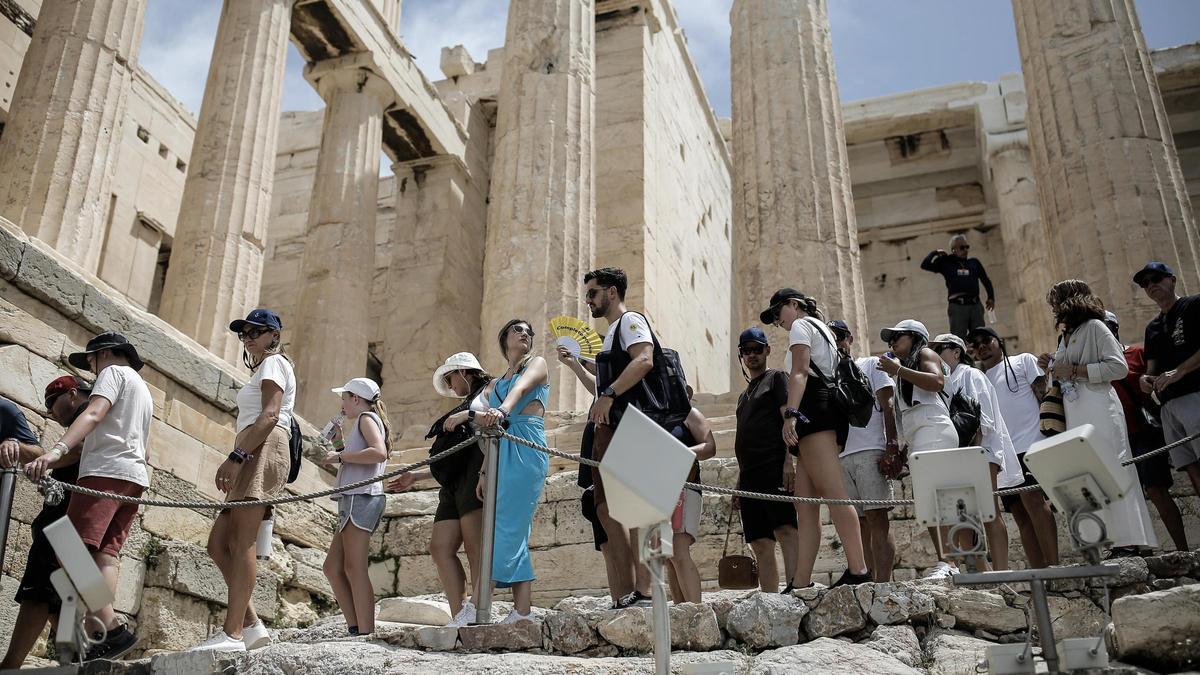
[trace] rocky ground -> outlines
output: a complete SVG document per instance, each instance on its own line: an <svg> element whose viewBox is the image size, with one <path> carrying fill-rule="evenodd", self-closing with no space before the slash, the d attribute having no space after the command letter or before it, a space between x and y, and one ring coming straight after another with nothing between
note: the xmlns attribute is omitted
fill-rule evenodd
<svg viewBox="0 0 1200 675"><path fill-rule="evenodd" d="M1025 642L1028 630L1025 589L1004 586L988 589L957 588L948 582L917 581L798 591L789 596L751 591L722 591L706 594L703 603L672 605L673 672L692 672L687 665L725 663L729 669L701 671L747 674L823 672L944 675L973 673L991 644ZM449 618L449 607L435 596L381 600L376 633L369 638L349 638L341 617L327 617L306 628L279 630L272 646L239 656L163 652L138 661L88 666L88 673L175 675L210 673L284 674L445 672L531 675L535 673L653 673L650 609L610 610L604 598L567 598L551 609L537 609L535 622L506 626L474 626L457 630L441 627ZM1170 673L1196 669L1200 662L1200 553L1174 553L1153 558L1117 559L1121 574L1110 584L1113 622L1102 609L1106 589L1097 581L1064 580L1051 589L1050 600L1056 639L1105 635L1115 662L1105 673ZM497 601L493 612L502 617L510 606Z"/></svg>

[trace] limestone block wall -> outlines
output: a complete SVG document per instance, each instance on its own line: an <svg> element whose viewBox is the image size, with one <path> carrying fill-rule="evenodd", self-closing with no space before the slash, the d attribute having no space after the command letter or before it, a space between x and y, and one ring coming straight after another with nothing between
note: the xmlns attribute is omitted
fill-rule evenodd
<svg viewBox="0 0 1200 675"><path fill-rule="evenodd" d="M627 305L645 312L664 343L679 351L690 383L698 391L722 392L728 389L729 330L730 246L730 169L728 152L685 44L677 33L674 12L667 2L597 3L597 149L596 154L597 266L622 266L631 277Z"/></svg>
<svg viewBox="0 0 1200 675"><path fill-rule="evenodd" d="M13 94L20 69L20 65L29 46L34 25L41 6L41 0L16 0L8 3L10 7L8 12L0 15L0 125L7 120Z"/></svg>
<svg viewBox="0 0 1200 675"><path fill-rule="evenodd" d="M211 478L234 442L235 395L247 374L221 362L169 326L127 302L107 284L82 271L41 242L19 233L11 223L0 219L0 395L17 402L46 448L64 433L43 408L42 393L46 382L65 373L91 378L70 369L65 355L79 350L94 333L119 329L131 339L148 365L141 371L155 399L149 453L152 498L221 500ZM226 587L203 549L215 514L211 510L143 508L122 553L116 608L127 617L141 639L140 649L180 649L201 641L221 622ZM285 505L276 509L275 554L260 570L254 601L267 621L280 627L308 623L331 606L333 596L320 570L336 518L332 500ZM19 478L0 589L0 633L10 635L17 608L11 601L31 546L30 524L42 503L31 483ZM306 461L298 481L287 487L291 493L321 490L333 483L331 475ZM304 423L305 434L314 437L316 430Z"/></svg>
<svg viewBox="0 0 1200 675"><path fill-rule="evenodd" d="M563 597L583 595L608 595L603 558L594 548L590 523L581 516L575 470L549 476L534 518L530 542L533 565L537 578L533 585L534 604L548 608ZM426 553L437 501L435 490L389 496L384 524L372 539L372 569L380 571L373 578L378 594L408 596L442 591L434 565ZM915 579L936 563L933 545L926 530L914 520L911 506L893 509L891 527L898 548L894 579L901 581ZM729 499L706 493L703 499L700 540L692 547L692 556L700 569L704 590L717 589L717 564L723 553L729 515ZM822 508L822 543L814 574L815 581L828 584L845 570L845 559L827 510ZM1190 542L1200 540L1200 499L1193 493L1187 479L1177 474L1173 494L1178 495ZM735 487L737 478L737 461L728 457L703 461L700 480L706 484ZM1015 523L1005 514L1010 544L1010 556L1013 568L1025 568L1026 562ZM743 554L739 515L733 515L728 553ZM1060 549L1064 552L1064 562L1082 562L1081 558L1069 556L1070 545L1061 516L1059 520ZM912 498L911 485L906 478L896 489L897 498ZM1156 518L1155 527L1162 547L1171 549L1170 540ZM380 587L387 582L385 571L395 574L393 587ZM497 591L496 598L509 599L508 591Z"/></svg>

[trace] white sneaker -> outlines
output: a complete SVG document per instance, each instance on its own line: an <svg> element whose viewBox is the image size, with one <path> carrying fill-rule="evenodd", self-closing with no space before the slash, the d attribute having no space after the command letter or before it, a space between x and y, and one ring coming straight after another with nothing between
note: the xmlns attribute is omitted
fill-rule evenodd
<svg viewBox="0 0 1200 675"><path fill-rule="evenodd" d="M268 646L271 642L270 634L260 618L255 624L243 628L243 636L242 640L246 650L252 650Z"/></svg>
<svg viewBox="0 0 1200 675"><path fill-rule="evenodd" d="M943 561L939 561L934 567L929 570L923 578L923 580L943 580L948 578L953 575L959 574L958 568Z"/></svg>
<svg viewBox="0 0 1200 675"><path fill-rule="evenodd" d="M459 628L472 624L476 619L476 607L471 601L465 602L460 610L446 626L454 628Z"/></svg>
<svg viewBox="0 0 1200 675"><path fill-rule="evenodd" d="M245 643L241 640L230 637L222 630L198 645L188 651L211 651L234 652L242 652L246 651Z"/></svg>
<svg viewBox="0 0 1200 675"><path fill-rule="evenodd" d="M521 621L528 621L532 622L532 613L526 614L521 614L514 608L504 619L499 622L500 625L510 624L514 624Z"/></svg>

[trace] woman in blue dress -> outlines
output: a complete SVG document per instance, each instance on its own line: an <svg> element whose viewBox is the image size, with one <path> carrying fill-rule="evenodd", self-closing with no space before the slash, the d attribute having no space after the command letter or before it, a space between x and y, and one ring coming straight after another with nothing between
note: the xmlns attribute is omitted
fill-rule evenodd
<svg viewBox="0 0 1200 675"><path fill-rule="evenodd" d="M506 624L530 620L532 582L535 578L528 545L534 512L539 501L549 464L549 455L502 437L499 444L498 471L492 570L492 580L498 588L512 587L514 610L499 623ZM484 424L496 424L508 420L508 433L545 446L544 418L549 392L547 363L543 357L532 355L534 333L528 320L513 319L497 335L501 351L509 365L505 375L493 381L485 391L491 409L481 417ZM487 476L481 471L476 492L482 501Z"/></svg>

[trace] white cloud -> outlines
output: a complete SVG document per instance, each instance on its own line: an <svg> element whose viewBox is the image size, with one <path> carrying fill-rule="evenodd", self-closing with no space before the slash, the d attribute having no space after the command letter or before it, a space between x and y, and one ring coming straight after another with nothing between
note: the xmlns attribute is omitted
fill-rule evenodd
<svg viewBox="0 0 1200 675"><path fill-rule="evenodd" d="M410 0L404 3L400 29L401 39L412 54L423 73L432 81L443 79L440 69L441 48L463 44L477 62L486 62L487 52L504 44L507 13L507 3L497 0Z"/></svg>
<svg viewBox="0 0 1200 675"><path fill-rule="evenodd" d="M144 69L195 115L199 113L222 3L211 0L194 1L184 0L153 0L147 5L139 62Z"/></svg>

